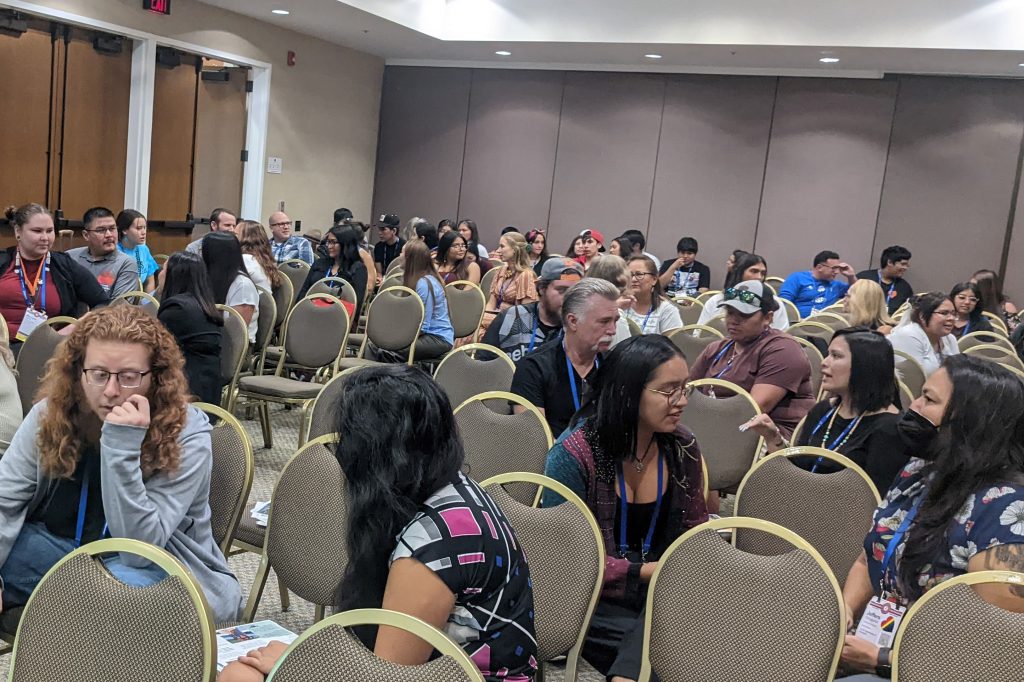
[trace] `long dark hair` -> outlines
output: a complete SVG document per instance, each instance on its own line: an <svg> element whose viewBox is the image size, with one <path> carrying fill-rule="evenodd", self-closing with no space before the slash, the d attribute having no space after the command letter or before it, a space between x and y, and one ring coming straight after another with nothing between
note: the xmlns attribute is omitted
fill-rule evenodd
<svg viewBox="0 0 1024 682"><path fill-rule="evenodd" d="M434 260L439 266L443 266L447 264L448 253L456 240L460 239L465 240L456 230L452 230L441 236L438 243L437 250ZM470 262L465 255L455 265L453 271L457 280L463 280L468 279L469 265Z"/></svg>
<svg viewBox="0 0 1024 682"><path fill-rule="evenodd" d="M350 225L338 225L330 229L327 233L337 239L339 246L339 253L337 261L339 276L350 281L356 264L362 264L359 248L359 244L362 238L361 232ZM327 257L331 266L335 265L335 260Z"/></svg>
<svg viewBox="0 0 1024 682"><path fill-rule="evenodd" d="M932 461L923 475L930 476L926 498L921 506L915 525L906 542L899 568L900 585L905 597L916 600L924 591L918 583L918 576L923 566L930 563L943 548L951 521L958 514L970 495L990 485L1009 483L1019 486L1024 484L1024 420L1021 416L1021 406L1024 402L1024 383L1007 369L989 360L962 354L947 357L941 366L949 375L953 389L938 435L926 457Z"/></svg>
<svg viewBox="0 0 1024 682"><path fill-rule="evenodd" d="M174 296L183 294L192 296L197 302L208 320L217 325L223 325L223 319L216 307L215 299L206 266L199 257L191 253L182 251L173 253L166 262L162 296L164 300Z"/></svg>
<svg viewBox="0 0 1024 682"><path fill-rule="evenodd" d="M981 294L978 306L983 310L1003 318L1003 305L1007 300L1003 293L1001 281L995 270L983 269L974 273L972 278L977 284Z"/></svg>
<svg viewBox="0 0 1024 682"><path fill-rule="evenodd" d="M538 261L543 262L549 258L547 239L546 233L538 229L531 229L525 235L527 243L531 246L530 253L532 256L532 246L538 237L544 240L544 246L541 252L538 256Z"/></svg>
<svg viewBox="0 0 1024 682"><path fill-rule="evenodd" d="M337 431L343 434L334 451L346 478L349 516L347 536L348 564L335 600L338 611L380 607L388 574L388 560L395 547L396 538L429 497L456 478L463 465L464 453L449 400L443 390L423 371L410 366L395 364L359 370L345 383L335 409ZM380 421L381 414L389 415L387 419Z"/></svg>
<svg viewBox="0 0 1024 682"><path fill-rule="evenodd" d="M849 347L851 358L851 367L848 393L852 410L859 414L885 409L891 405L900 405L898 381L895 376L895 362L893 348L884 335L864 327L852 327L837 331L831 339L843 338Z"/></svg>
<svg viewBox="0 0 1024 682"><path fill-rule="evenodd" d="M676 357L685 359L684 353L663 335L648 334L628 338L616 345L609 355L603 359L590 384L591 388L583 404L572 420L573 428L584 421L596 437L599 451L616 463L634 455L637 445L640 403L646 386L661 365ZM679 453L683 446L676 435L671 433L657 433L654 439L661 451Z"/></svg>
<svg viewBox="0 0 1024 682"><path fill-rule="evenodd" d="M125 232L134 224L136 220L141 219L145 220L145 216L140 212L133 209L123 209L117 216L115 220L119 242L123 241Z"/></svg>
<svg viewBox="0 0 1024 682"><path fill-rule="evenodd" d="M743 275L747 269L756 265L763 265L767 271L767 264L765 259L757 254L745 252L738 252L742 254L735 259L734 267L729 271L726 277L724 288L727 289L734 287L743 280Z"/></svg>
<svg viewBox="0 0 1024 682"><path fill-rule="evenodd" d="M481 276L490 270L494 267L489 258L483 258L479 256L478 246L478 242L470 239L467 243L467 261L471 255L472 257L471 262L476 262L479 268L480 268Z"/></svg>
<svg viewBox="0 0 1024 682"><path fill-rule="evenodd" d="M923 328L929 323L935 311L941 304L947 300L951 300L945 293L937 292L926 292L918 295L914 298L911 304L911 321L917 324Z"/></svg>
<svg viewBox="0 0 1024 682"><path fill-rule="evenodd" d="M202 259L205 264L216 303L224 305L229 290L238 275L249 276L245 268L240 245L238 240L234 234L219 231L206 234L201 243Z"/></svg>
<svg viewBox="0 0 1024 682"><path fill-rule="evenodd" d="M970 291L978 300L969 316L969 324L971 328L977 328L984 318L983 314L985 298L978 283L968 282L957 283L952 289L949 295L950 300L956 305L955 297L964 291Z"/></svg>

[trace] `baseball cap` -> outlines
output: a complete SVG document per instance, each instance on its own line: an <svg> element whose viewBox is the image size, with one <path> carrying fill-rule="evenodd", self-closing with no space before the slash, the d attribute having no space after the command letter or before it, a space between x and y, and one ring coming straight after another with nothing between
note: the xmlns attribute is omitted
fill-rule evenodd
<svg viewBox="0 0 1024 682"><path fill-rule="evenodd" d="M746 315L766 310L764 299L771 296L770 292L766 295L764 286L759 280L747 280L739 283L723 292L723 300L718 307L728 306L733 308L739 312Z"/></svg>
<svg viewBox="0 0 1024 682"><path fill-rule="evenodd" d="M580 234L581 237L591 237L600 244L604 245L605 241L603 234L599 231L594 229L586 229L588 230L583 230Z"/></svg>
<svg viewBox="0 0 1024 682"><path fill-rule="evenodd" d="M393 214L381 214L378 219L376 227L383 228L397 229L400 225L400 220L398 216Z"/></svg>
<svg viewBox="0 0 1024 682"><path fill-rule="evenodd" d="M547 259L542 267L539 279L541 281L548 282L561 280L572 281L577 281L583 278L584 274L583 268L577 261L566 258L556 258Z"/></svg>

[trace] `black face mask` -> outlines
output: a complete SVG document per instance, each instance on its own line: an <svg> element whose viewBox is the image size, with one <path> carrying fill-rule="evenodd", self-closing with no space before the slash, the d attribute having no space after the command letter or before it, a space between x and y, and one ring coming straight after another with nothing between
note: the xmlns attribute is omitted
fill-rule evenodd
<svg viewBox="0 0 1024 682"><path fill-rule="evenodd" d="M896 427L899 437L908 450L908 455L922 459L931 460L935 457L931 452L931 446L938 434L938 427L916 411L908 409L897 423Z"/></svg>

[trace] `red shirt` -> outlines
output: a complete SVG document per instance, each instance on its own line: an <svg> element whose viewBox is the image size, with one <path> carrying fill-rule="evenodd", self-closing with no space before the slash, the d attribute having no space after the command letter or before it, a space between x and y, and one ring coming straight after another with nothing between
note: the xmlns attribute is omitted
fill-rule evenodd
<svg viewBox="0 0 1024 682"><path fill-rule="evenodd" d="M23 320L26 308L26 304L19 277L13 261L0 278L0 312L8 324L9 338L13 341ZM45 312L48 318L60 315L61 303L59 293L53 281L53 272L51 267L46 273L46 307ZM22 261L25 271L26 278L28 282L34 281L36 273L42 260L34 262L28 261ZM36 309L42 305L42 292L37 292Z"/></svg>

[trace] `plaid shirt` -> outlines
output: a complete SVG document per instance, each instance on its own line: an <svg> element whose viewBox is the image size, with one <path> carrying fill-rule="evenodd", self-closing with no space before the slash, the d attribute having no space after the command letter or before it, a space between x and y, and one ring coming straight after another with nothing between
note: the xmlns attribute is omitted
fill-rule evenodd
<svg viewBox="0 0 1024 682"><path fill-rule="evenodd" d="M295 259L302 260L311 265L314 260L314 256L311 244L308 240L301 236L293 235L281 244L271 239L271 250L276 263L280 264L286 260Z"/></svg>

